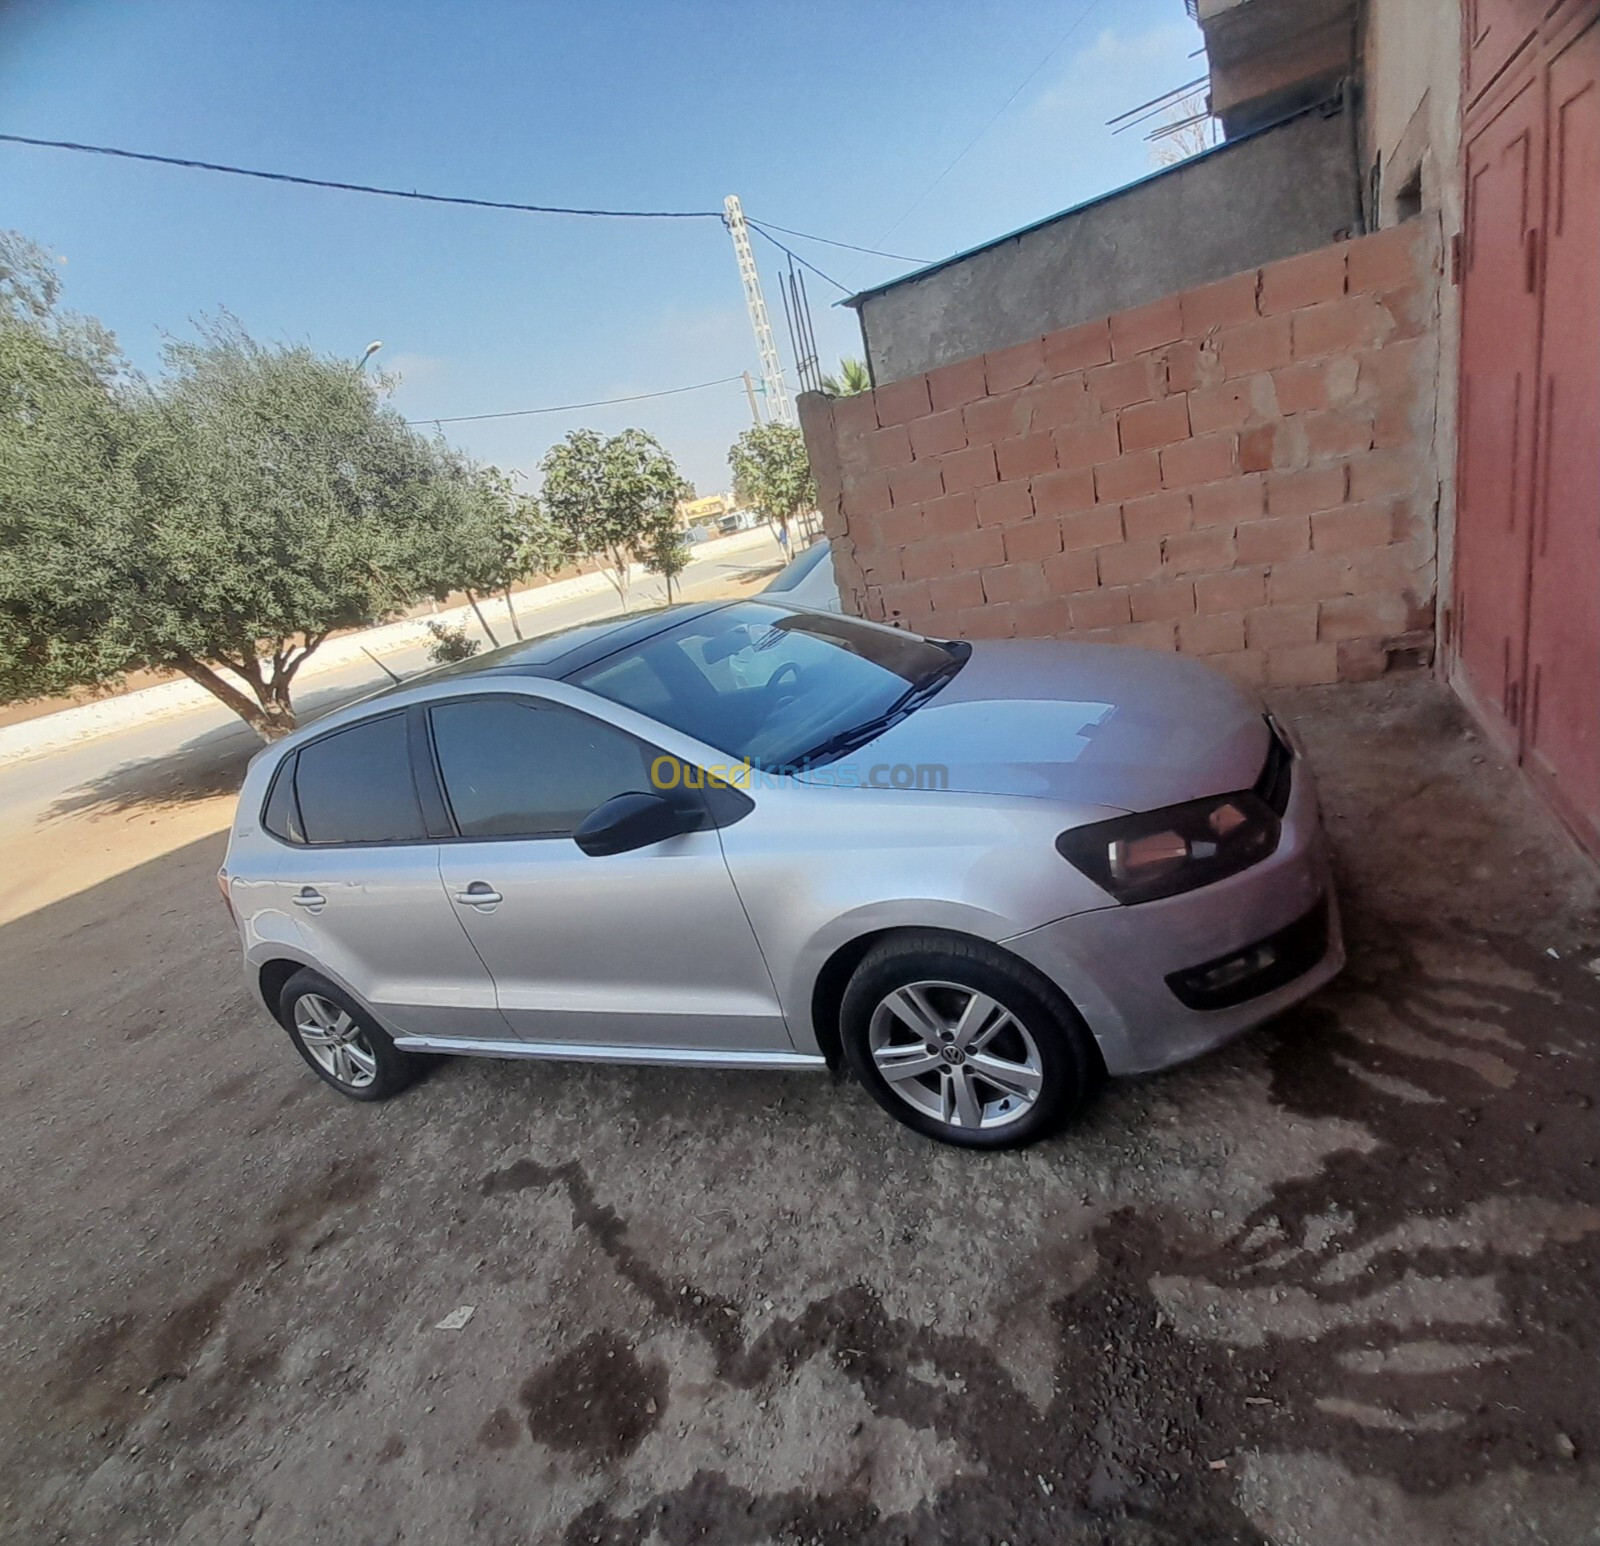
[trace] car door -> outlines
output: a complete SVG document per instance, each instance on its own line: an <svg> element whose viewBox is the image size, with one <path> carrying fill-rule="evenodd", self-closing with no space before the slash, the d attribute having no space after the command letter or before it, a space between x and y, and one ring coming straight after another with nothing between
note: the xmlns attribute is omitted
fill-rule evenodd
<svg viewBox="0 0 1600 1546"><path fill-rule="evenodd" d="M282 842L274 882L277 900L305 954L364 1001L394 1031L430 1037L504 1036L492 979L439 886L439 845L426 829L414 782L407 711L401 710L369 718L310 741L286 759L269 792L264 823Z"/></svg>
<svg viewBox="0 0 1600 1546"><path fill-rule="evenodd" d="M446 893L494 980L502 1014L520 1038L561 1045L701 1052L792 1052L792 1047L767 967L732 882L716 830L708 826L628 853L590 858L571 837L585 815L618 793L652 790L650 768L658 751L613 725L572 707L522 694L477 694L436 701L429 709L436 770L458 837L440 845L440 873Z"/></svg>

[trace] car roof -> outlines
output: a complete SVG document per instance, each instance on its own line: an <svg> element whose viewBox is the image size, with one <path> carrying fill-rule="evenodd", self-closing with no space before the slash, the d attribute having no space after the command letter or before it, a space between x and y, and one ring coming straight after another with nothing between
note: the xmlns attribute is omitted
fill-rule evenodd
<svg viewBox="0 0 1600 1546"><path fill-rule="evenodd" d="M802 580L811 574L829 553L829 540L825 537L820 539L779 572L759 594L783 594L797 588Z"/></svg>

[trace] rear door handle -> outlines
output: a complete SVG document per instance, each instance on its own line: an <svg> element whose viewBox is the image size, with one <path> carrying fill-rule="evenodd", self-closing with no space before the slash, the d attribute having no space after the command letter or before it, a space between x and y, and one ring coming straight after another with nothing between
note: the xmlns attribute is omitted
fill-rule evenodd
<svg viewBox="0 0 1600 1546"><path fill-rule="evenodd" d="M493 907L503 900L501 893L492 889L486 882L472 882L466 890L456 893L456 899L459 903L476 907Z"/></svg>
<svg viewBox="0 0 1600 1546"><path fill-rule="evenodd" d="M314 911L320 911L326 904L326 897L311 886L305 886L291 898L295 905Z"/></svg>

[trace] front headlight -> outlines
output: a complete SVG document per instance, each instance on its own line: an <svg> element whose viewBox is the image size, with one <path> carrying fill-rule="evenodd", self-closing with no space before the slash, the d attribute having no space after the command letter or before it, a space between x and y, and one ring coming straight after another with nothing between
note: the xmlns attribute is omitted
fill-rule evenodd
<svg viewBox="0 0 1600 1546"><path fill-rule="evenodd" d="M1231 876L1270 856L1279 842L1280 822L1274 811L1255 793L1247 791L1193 801L1156 811L1133 814L1063 832L1055 842L1062 856L1123 905L1132 905L1178 894Z"/></svg>

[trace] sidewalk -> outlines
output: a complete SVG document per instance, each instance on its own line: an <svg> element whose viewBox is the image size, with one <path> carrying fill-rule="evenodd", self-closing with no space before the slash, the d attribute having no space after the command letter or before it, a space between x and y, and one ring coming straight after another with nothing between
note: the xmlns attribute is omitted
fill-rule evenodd
<svg viewBox="0 0 1600 1546"><path fill-rule="evenodd" d="M125 729L188 713L202 706L215 705L218 701L197 683L183 679L80 705L0 728L0 766ZM311 658L296 679L297 686L372 655L380 657L430 643L427 623L460 624L476 637L483 632L470 604L371 628L327 641ZM597 571L513 595L517 619L538 631L537 615L547 608L611 589L611 581ZM765 547L777 562L778 548L768 529L762 527L705 542L692 550L692 563L758 553ZM507 643L513 635L503 598L485 597L478 602L492 629ZM630 585L654 579L639 565L630 570Z"/></svg>

